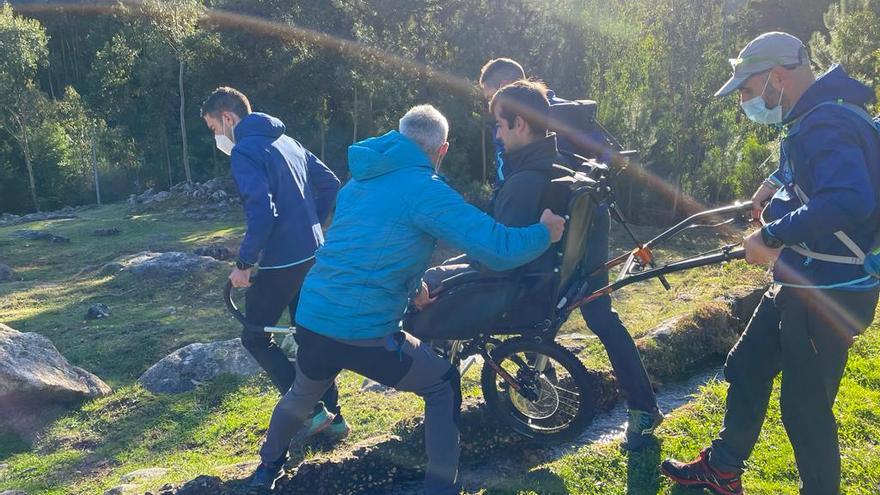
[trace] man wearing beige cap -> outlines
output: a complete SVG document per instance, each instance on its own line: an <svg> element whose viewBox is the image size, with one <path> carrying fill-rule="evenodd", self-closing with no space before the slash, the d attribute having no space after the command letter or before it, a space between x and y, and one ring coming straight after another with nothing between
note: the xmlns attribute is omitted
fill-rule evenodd
<svg viewBox="0 0 880 495"><path fill-rule="evenodd" d="M801 480L800 495L837 495L840 491L840 455L836 421L832 409L853 340L871 323L878 300L878 280L865 273L862 263L880 223L880 132L864 107L873 100L874 91L848 76L838 65L817 79L811 69L806 47L796 37L775 31L756 38L732 61L733 75L716 95L724 96L739 90L742 109L752 121L784 128L779 167L754 194L753 203L765 226L743 240L748 263L773 265L773 282L725 364L725 377L729 384L723 427L717 439L692 462L664 461L661 471L680 485L707 488L718 495L743 494L740 476L761 432L775 377L781 374L781 417L793 448Z"/></svg>

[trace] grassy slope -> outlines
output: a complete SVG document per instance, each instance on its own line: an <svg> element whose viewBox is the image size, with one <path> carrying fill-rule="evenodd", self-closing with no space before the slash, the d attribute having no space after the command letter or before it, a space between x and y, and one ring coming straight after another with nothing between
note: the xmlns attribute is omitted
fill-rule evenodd
<svg viewBox="0 0 880 495"><path fill-rule="evenodd" d="M719 429L723 413L726 384L714 382L703 387L693 403L676 411L660 428L661 447L627 457L614 444L606 443L587 446L551 462L536 466L529 474L512 479L493 479L483 494L579 494L588 495L628 494L632 495L663 494L694 494L702 492L671 487L659 474L658 465L663 458L691 459L708 444ZM880 493L880 365L877 358L880 353L880 329L876 324L854 347L836 405L841 437L844 494L863 495ZM752 457L744 481L747 493L754 495L796 494L798 480L793 454L781 423L778 403L779 391L778 381L761 437Z"/></svg>
<svg viewBox="0 0 880 495"><path fill-rule="evenodd" d="M277 395L262 376L249 379L224 379L178 396L155 396L134 384L138 376L155 361L184 344L236 337L239 329L225 314L219 299L226 268L170 285L140 282L125 274L105 278L84 267L96 267L118 257L144 250L186 250L211 241L234 246L241 233L239 216L218 221L194 222L175 214L148 214L126 219L123 206L82 211L79 218L0 228L0 261L12 265L26 280L0 286L0 320L21 331L34 331L47 335L70 361L99 375L115 389L112 396L90 402L55 421L32 446L0 433L0 463L8 464L5 473L0 466L0 489L17 488L32 493L99 493L120 483L120 476L143 467L169 467L167 476L141 484L141 490L154 489L166 482L180 482L201 474L230 474L238 463L253 461ZM665 293L653 282L629 288L617 295L617 306L634 335L642 333L665 317L691 310L702 302L754 282L761 272L737 263L673 276L674 293ZM565 486L572 493L624 493L627 461L610 446L593 446L560 459L525 477L489 490L493 493L514 493L528 486L544 494ZM387 430L397 420L420 413L421 404L414 397L401 394L388 399L373 393L358 393L360 378L346 373L341 380L343 406L355 432L342 447ZM692 455L718 422L720 385L710 386L695 406L671 419L663 434L672 436L663 447L672 453ZM750 480L791 482L790 452L783 438L770 437L777 449L766 475L753 475ZM49 230L73 238L71 245L48 245L38 241L19 241L13 233L24 228ZM110 306L113 315L105 321L83 322L82 318L89 304L102 301ZM680 253L687 245L703 249L718 242L714 237L695 235L672 247L668 254ZM628 479L648 489L656 485L652 461L642 461L646 469ZM608 368L607 360L596 341L582 354L591 366ZM868 450L878 426L875 421L873 429L863 429L848 443ZM124 234L113 238L91 237L92 229L118 226ZM863 372L866 390L880 381L866 356ZM856 397L853 416L873 418L868 403ZM467 395L476 395L477 370L472 369L465 380ZM583 331L581 318L573 317L565 331ZM867 357L879 351L877 343L863 351ZM857 470L863 478L877 477L865 469ZM877 459L866 454L858 453L854 458ZM692 442L685 433L698 435ZM624 245L619 235L614 243ZM852 389L846 388L840 402Z"/></svg>

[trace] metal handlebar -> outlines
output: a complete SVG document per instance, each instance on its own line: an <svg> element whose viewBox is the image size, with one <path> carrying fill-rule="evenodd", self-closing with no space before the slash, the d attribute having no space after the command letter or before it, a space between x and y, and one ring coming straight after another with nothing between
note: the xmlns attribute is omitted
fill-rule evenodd
<svg viewBox="0 0 880 495"><path fill-rule="evenodd" d="M751 211L752 206L750 202L739 203L702 212L691 216L643 244L637 243L638 247L634 250L610 260L593 274L609 270L616 266L623 265L620 273L616 281L591 293L585 293L586 285L579 291L579 295L572 302L564 301L566 311L572 311L578 307L626 286L652 278L658 278L666 289L670 289L664 275L694 268L745 258L745 251L736 244L724 246L720 249L720 253L711 255L705 254L695 256L657 267L650 249L660 243L687 229L702 226L696 223L702 220L739 215ZM633 272L632 269L635 264L650 269ZM719 227L727 222L723 222L709 227Z"/></svg>
<svg viewBox="0 0 880 495"><path fill-rule="evenodd" d="M256 325L248 321L244 314L238 308L233 299L233 287L231 281L227 280L223 291L224 303L229 313L240 323L249 330L261 333L295 333L295 327L286 327L266 326Z"/></svg>

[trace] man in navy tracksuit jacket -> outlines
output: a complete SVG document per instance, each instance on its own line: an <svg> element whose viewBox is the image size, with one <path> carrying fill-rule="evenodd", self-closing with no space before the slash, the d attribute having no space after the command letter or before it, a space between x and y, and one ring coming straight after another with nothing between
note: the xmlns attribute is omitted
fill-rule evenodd
<svg viewBox="0 0 880 495"><path fill-rule="evenodd" d="M640 450L651 443L653 432L663 418L658 407L655 394L635 343L617 313L613 310L611 297L606 295L582 307L581 313L589 329L599 338L606 350L619 385L625 395L629 411L629 421L623 446L630 450ZM595 211L593 224L589 230L586 269L593 273L608 261L609 247L610 215L607 205L602 204ZM490 101L500 87L526 77L522 68L516 61L501 58L490 61L483 68L480 79L481 89L486 100ZM505 149L496 129L494 140L496 151L496 164L497 170L495 190L497 194L508 175L513 175L514 171L505 166ZM608 271L602 271L589 279L590 287L603 287L608 284ZM569 102L558 97L551 90L546 93L551 107ZM560 151L573 151L572 143L560 136L557 145ZM584 136L595 142L605 142L601 136Z"/></svg>
<svg viewBox="0 0 880 495"><path fill-rule="evenodd" d="M773 264L774 284L765 295L725 365L725 377L730 384L723 426L717 439L691 464L670 460L663 463L663 473L682 485L708 488L717 494L734 495L743 493L740 475L759 437L776 375L781 375L781 418L790 439L801 480L800 495L835 495L840 493L840 453L833 405L853 341L872 322L878 299L878 281L866 274L860 259L869 249L880 220L880 136L864 107L874 99L874 92L835 66L816 80L805 45L792 35L775 32L756 37L732 62L734 74L717 95L740 91L742 109L751 120L784 128L780 166L752 198L756 206L773 196L763 214L765 226L743 240L748 263Z"/></svg>
<svg viewBox="0 0 880 495"><path fill-rule="evenodd" d="M245 95L233 88L218 88L204 103L202 115L215 137L218 149L231 156L232 173L241 196L247 219L247 230L230 280L236 288L246 287L246 318L256 326L274 326L287 308L294 315L303 281L314 262L315 252L323 243L322 223L326 221L333 207L340 182L330 169L297 141L285 135L285 126L280 120L262 113L252 113L249 102ZM244 328L241 342L266 372L283 396L290 388L295 378L295 368L281 349L268 334ZM346 434L349 429L339 413L338 393L334 384L323 398L324 405L336 416L335 420L319 403L307 431L313 433L332 427L339 434ZM252 268L258 264L260 269L252 284L250 280Z"/></svg>

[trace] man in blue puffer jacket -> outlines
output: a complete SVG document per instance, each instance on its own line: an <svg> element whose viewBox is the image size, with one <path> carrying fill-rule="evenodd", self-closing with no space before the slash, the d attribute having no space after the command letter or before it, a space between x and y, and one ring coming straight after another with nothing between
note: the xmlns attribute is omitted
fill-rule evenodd
<svg viewBox="0 0 880 495"><path fill-rule="evenodd" d="M509 270L534 260L562 236L565 220L546 209L540 223L520 228L505 227L465 201L435 173L447 151L448 123L441 113L428 104L413 108L400 120L400 130L354 144L348 150L352 179L340 192L334 222L303 287L297 314L297 371L294 385L276 406L261 453L262 462L251 480L252 486L271 489L282 474L288 446L316 401L344 368L386 385L420 395L425 401L425 430L428 459L425 477L426 495L458 495L459 436L456 421L461 402L458 370L433 352L431 347L401 330L401 321L409 299L421 287L421 279L438 239L462 250L492 270Z"/></svg>
<svg viewBox="0 0 880 495"><path fill-rule="evenodd" d="M717 494L734 495L743 493L740 476L761 432L775 377L781 373L781 417L793 448L801 482L800 495L835 495L840 493L840 454L833 405L853 341L872 322L878 299L878 282L864 272L861 260L869 249L880 220L880 137L863 106L873 100L873 92L836 65L817 80L813 74L805 45L794 36L773 31L754 39L732 62L734 74L717 95L739 91L744 112L752 121L784 127L780 167L752 198L756 207L774 195L763 215L768 224L744 240L747 261L754 264L774 263L774 284L761 301L745 331L727 358L725 373L729 386L723 427L717 439L693 462L664 461L662 472L684 486L708 488Z"/></svg>
<svg viewBox="0 0 880 495"><path fill-rule="evenodd" d="M294 315L301 286L306 274L314 263L314 253L323 241L322 224L330 215L340 183L336 176L316 157L295 140L285 135L285 126L280 120L262 113L252 113L249 101L245 95L232 88L220 87L203 104L202 116L215 135L217 146L224 153L231 154L232 173L242 199L247 219L247 231L240 247L236 267L228 277L236 288L246 287L246 319L258 327L275 326L286 308ZM294 379L295 369L286 355L269 335L246 327L241 336L242 344L262 367L282 395L290 389ZM345 436L350 429L339 411L337 390L333 385L316 408L309 423L309 434L326 430L338 437ZM252 285L250 280L251 268L258 264L260 269Z"/></svg>

